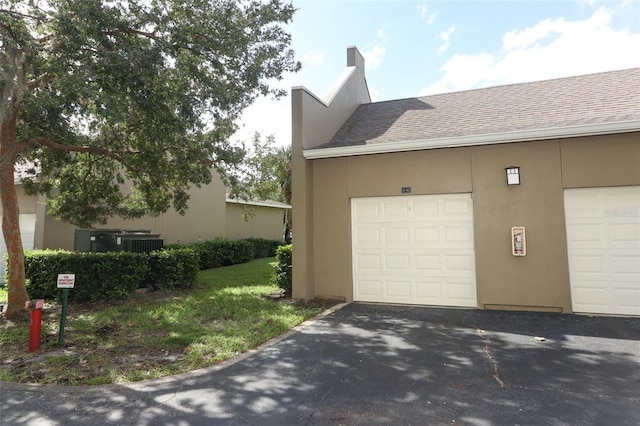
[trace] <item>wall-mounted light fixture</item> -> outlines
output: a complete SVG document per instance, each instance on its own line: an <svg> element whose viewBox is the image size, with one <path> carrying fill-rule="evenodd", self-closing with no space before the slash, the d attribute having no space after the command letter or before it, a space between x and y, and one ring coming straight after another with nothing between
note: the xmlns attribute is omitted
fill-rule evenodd
<svg viewBox="0 0 640 426"><path fill-rule="evenodd" d="M507 185L519 185L520 183L520 171L518 166L510 166L505 169L506 173Z"/></svg>

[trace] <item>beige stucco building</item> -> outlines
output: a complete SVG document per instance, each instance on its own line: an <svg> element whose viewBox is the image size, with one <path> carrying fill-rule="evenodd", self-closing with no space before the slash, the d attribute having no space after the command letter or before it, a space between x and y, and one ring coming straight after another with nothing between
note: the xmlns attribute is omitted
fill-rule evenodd
<svg viewBox="0 0 640 426"><path fill-rule="evenodd" d="M363 58L355 47L347 48L347 68L329 95L323 100L300 86L292 89L293 183L293 297L336 297L351 301L623 315L640 315L640 69L634 69L399 100L372 103L367 89ZM518 172L515 179L508 182L507 173Z"/></svg>
<svg viewBox="0 0 640 426"><path fill-rule="evenodd" d="M159 234L165 244L178 243L188 243L224 237L234 240L253 237L279 240L283 240L284 218L284 211L292 208L284 203L268 201L250 202L229 198L222 180L215 172L210 184L201 188L193 187L190 191L189 207L185 215L181 215L172 209L156 217L150 216L132 220L113 218L97 228L132 230L147 230ZM18 183L21 231L24 248L32 249L57 249L74 250L74 242L75 226L61 221L47 214L45 197L26 196ZM0 272L5 270L4 256L6 248L0 232ZM4 273L0 273L0 281L4 282Z"/></svg>

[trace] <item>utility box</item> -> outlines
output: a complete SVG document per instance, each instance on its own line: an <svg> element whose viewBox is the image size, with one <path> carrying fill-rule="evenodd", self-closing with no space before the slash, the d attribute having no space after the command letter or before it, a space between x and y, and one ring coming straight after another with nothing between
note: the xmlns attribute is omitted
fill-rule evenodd
<svg viewBox="0 0 640 426"><path fill-rule="evenodd" d="M139 252L148 253L152 251L163 249L163 239L159 239L159 234L143 233L138 233L134 234L128 233L130 234L123 234L121 239L124 251L133 252Z"/></svg>
<svg viewBox="0 0 640 426"><path fill-rule="evenodd" d="M91 234L92 230L88 229L82 229L76 228L74 235L74 251L79 252L91 252Z"/></svg>
<svg viewBox="0 0 640 426"><path fill-rule="evenodd" d="M79 228L75 230L74 239L74 251L85 252L110 252L114 251L147 252L163 249L163 239L160 238L160 234L152 233L148 230L97 229L81 229Z"/></svg>

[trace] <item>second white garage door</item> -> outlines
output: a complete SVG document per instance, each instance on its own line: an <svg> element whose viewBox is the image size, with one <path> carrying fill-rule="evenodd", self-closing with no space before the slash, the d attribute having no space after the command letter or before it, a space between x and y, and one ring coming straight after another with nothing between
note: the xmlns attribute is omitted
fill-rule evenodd
<svg viewBox="0 0 640 426"><path fill-rule="evenodd" d="M359 301L469 307L477 307L474 245L473 234L473 210L471 194L447 194L440 195L362 198L352 199L352 231L354 286L354 300Z"/></svg>
<svg viewBox="0 0 640 426"><path fill-rule="evenodd" d="M564 192L572 305L575 312L622 315L640 315L640 186L568 189Z"/></svg>

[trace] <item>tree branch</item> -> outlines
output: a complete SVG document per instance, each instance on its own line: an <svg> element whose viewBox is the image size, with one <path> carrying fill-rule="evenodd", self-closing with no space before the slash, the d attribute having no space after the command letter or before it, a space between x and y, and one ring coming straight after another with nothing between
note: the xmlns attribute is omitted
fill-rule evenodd
<svg viewBox="0 0 640 426"><path fill-rule="evenodd" d="M18 12L6 9L0 9L0 14L5 14L10 16L13 18L22 19L24 18L39 21L41 20L41 17L36 16Z"/></svg>
<svg viewBox="0 0 640 426"><path fill-rule="evenodd" d="M50 82L53 78L53 76L52 75L47 73L35 79L31 80L27 83L27 87L29 90L33 90L40 87L42 84L46 84Z"/></svg>
<svg viewBox="0 0 640 426"><path fill-rule="evenodd" d="M47 42L56 38L54 34L52 34L54 33L43 36L44 37L34 39L35 42L43 44Z"/></svg>
<svg viewBox="0 0 640 426"><path fill-rule="evenodd" d="M35 136L37 137L28 138L20 144L23 148L35 143L42 145L55 152L68 152L91 153L96 153L115 160L121 163L124 161L124 155L129 154L134 154L134 152L122 151L112 151L102 147L88 146L68 145L60 144L42 136Z"/></svg>
<svg viewBox="0 0 640 426"><path fill-rule="evenodd" d="M132 34L141 36L152 39L158 42L162 40L156 33L152 32L148 32L132 29L134 28L118 28L117 30L111 31L103 31L103 34L108 35L115 36L121 34Z"/></svg>

